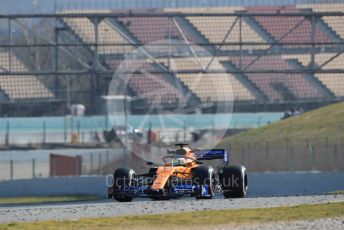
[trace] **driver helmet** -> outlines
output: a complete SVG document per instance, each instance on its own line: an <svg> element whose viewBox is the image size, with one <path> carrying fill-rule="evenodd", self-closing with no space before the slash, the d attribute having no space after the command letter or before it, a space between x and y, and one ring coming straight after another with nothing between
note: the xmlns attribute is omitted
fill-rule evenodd
<svg viewBox="0 0 344 230"><path fill-rule="evenodd" d="M172 162L173 166L185 166L186 162L184 158L176 158L175 160L174 158Z"/></svg>

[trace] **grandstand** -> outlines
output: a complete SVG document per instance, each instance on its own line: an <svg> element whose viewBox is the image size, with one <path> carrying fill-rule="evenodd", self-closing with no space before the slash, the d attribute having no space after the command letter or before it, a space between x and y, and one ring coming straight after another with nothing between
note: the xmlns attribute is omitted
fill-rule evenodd
<svg viewBox="0 0 344 230"><path fill-rule="evenodd" d="M206 38L208 42L213 43L221 43L240 42L240 40L248 42L267 42L264 37L259 34L252 28L249 25L245 20L242 20L240 30L239 20L235 17L228 17L224 16L214 17L201 16L199 17L185 17L197 30L200 34ZM181 8L176 8L166 9L166 12L203 13L233 13L242 11L245 9L242 7L226 7L222 8L193 8L189 9ZM262 45L254 47L255 46L246 45L241 47L244 49L265 49L269 47L268 45ZM223 45L220 49L223 50L239 50L240 48L238 45L234 46ZM233 27L231 31L230 36L226 37L226 34L229 28Z"/></svg>
<svg viewBox="0 0 344 230"><path fill-rule="evenodd" d="M315 73L314 76L323 84L329 89L338 97L344 97L344 84L343 80L344 74L342 73L325 74L321 73ZM342 54L339 55L335 53L322 53L315 55L315 62L317 66L323 69L337 69L341 68L344 62L344 55ZM288 59L294 59L301 63L305 67L309 65L311 61L310 59L310 55L305 55L302 54L298 55L284 55L281 57Z"/></svg>
<svg viewBox="0 0 344 230"><path fill-rule="evenodd" d="M310 10L316 12L343 12L344 10L344 5L342 4L306 4L302 5L297 5L297 8L306 10ZM343 27L344 17L341 16L337 17L323 16L325 17L322 17L323 22L327 24L332 30L335 33L340 36L341 39L344 39L344 29Z"/></svg>
<svg viewBox="0 0 344 230"><path fill-rule="evenodd" d="M132 51L132 46L129 45L130 44L116 29L111 23L110 21L105 19L99 22L98 26L98 30L99 38L98 42L100 49L97 51L101 54L117 54L115 53L124 54ZM80 18L68 18L64 21L69 25L71 30L72 30L81 38L83 42L88 43L95 44L95 27L94 22L87 18L84 17ZM71 13L69 14L78 13L84 14L91 13L111 13L111 10L72 10L68 11L64 11L63 13ZM110 44L108 43L129 44L126 46L104 46L104 44ZM96 46L92 46L93 49Z"/></svg>
<svg viewBox="0 0 344 230"><path fill-rule="evenodd" d="M202 102L211 101L250 101L255 99L254 95L233 75L228 73L229 74L176 74L177 79L178 78L189 88L197 95ZM196 59L194 58L173 58L169 61L172 63L170 68L172 71L185 70L195 70L200 71L206 68L209 63L211 64L208 68L209 71L213 70L224 69L220 62L216 58L211 62L210 58L201 57Z"/></svg>
<svg viewBox="0 0 344 230"><path fill-rule="evenodd" d="M55 85L47 83L44 78L35 76L34 69L24 66L22 58L18 59L14 52L10 63L8 57L9 53L4 51L0 53L0 71L10 73L2 74L0 82L1 95L8 100L66 100L66 85L57 82L64 82L64 76L58 73L64 65L64 69L83 72L90 84L74 89L93 96L83 96L81 103L85 104L98 103L94 99L106 94L113 74L127 55L141 45L164 40L181 40L185 43L201 46L204 50L185 46L162 49L157 57L148 50L142 50L149 62L139 68L128 82L131 96L139 96L144 103L136 103L143 109L152 104L162 104L164 108L174 109L181 103L186 105L185 96L188 92L193 101L200 103L212 102L216 103L233 102L237 110L248 105L276 106L275 110L280 110L294 104L313 107L320 103L329 103L344 99L343 66L342 46L344 35L342 15L331 15L331 12L343 12L344 4L339 3L309 4L287 4L283 6L258 6L254 5L242 6L204 7L165 7L139 10L135 8L126 9L104 8L75 9L59 10L59 15L56 32L57 41L62 48L57 49L55 57L59 66L51 70L51 75L56 75ZM11 76L11 72L25 72L24 76ZM184 54L177 57L170 54L171 50ZM54 92L60 92L58 98ZM67 59L66 52L70 52Z"/></svg>
<svg viewBox="0 0 344 230"><path fill-rule="evenodd" d="M318 99L322 97L319 91L310 83L306 77L301 74L286 74L282 73L270 74L250 73L246 74L247 78L255 85L265 94L267 98L273 101L289 100L302 99ZM271 65L275 70L289 70L293 68L279 56L275 55L270 55L268 56L263 56L259 58L255 56L248 56L243 58L241 63L243 68L249 70L258 70L271 69ZM239 65L239 57L226 57L227 60L237 66ZM253 63L254 60L258 60L256 61Z"/></svg>
<svg viewBox="0 0 344 230"><path fill-rule="evenodd" d="M2 97L2 100L7 101L28 100L26 101L39 100L52 100L54 97L53 93L38 79L34 76L30 75L22 75L16 76L4 75L0 75L0 89ZM0 72L5 72L10 69L10 64L12 70L25 73L28 70L22 62L15 56L11 56L11 62L9 62L9 53L4 51L0 51Z"/></svg>
<svg viewBox="0 0 344 230"><path fill-rule="evenodd" d="M292 45L286 47L293 48L301 48L305 46L296 45L297 43L308 42L311 42L312 38L311 34L312 32L312 28L311 21L304 17L278 17L271 21L271 17L257 16L252 18L273 40L282 43L296 43L294 46ZM258 7L248 7L247 11L251 13L277 13L281 14L286 13L293 13L302 12L292 5L291 6L273 7L260 6ZM315 25L315 37L314 35L315 42L331 42L331 37L323 31L322 31L320 26Z"/></svg>
<svg viewBox="0 0 344 230"><path fill-rule="evenodd" d="M188 31L182 27L173 19L165 17L149 17L149 14L162 13L162 12L157 10L151 9L153 10L142 11L134 10L129 13L147 13L147 17L145 17L143 21L141 17L121 17L117 19L133 36L138 43L145 44L166 39L184 39L184 38L190 42L196 42L196 37L192 36ZM114 11L115 14L118 11Z"/></svg>

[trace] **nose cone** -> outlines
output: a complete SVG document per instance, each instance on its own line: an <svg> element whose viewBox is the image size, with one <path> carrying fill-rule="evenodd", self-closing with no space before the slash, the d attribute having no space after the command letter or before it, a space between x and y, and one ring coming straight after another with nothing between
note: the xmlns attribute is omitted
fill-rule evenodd
<svg viewBox="0 0 344 230"><path fill-rule="evenodd" d="M167 171L169 172L163 172L159 173L155 179L151 188L152 190L156 190L163 189L170 176L171 172Z"/></svg>

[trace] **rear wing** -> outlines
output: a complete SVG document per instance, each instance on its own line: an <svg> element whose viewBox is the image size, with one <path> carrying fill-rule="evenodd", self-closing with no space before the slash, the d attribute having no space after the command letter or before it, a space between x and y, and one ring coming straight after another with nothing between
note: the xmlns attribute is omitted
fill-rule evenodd
<svg viewBox="0 0 344 230"><path fill-rule="evenodd" d="M197 150L195 153L197 161L198 160L208 160L219 159L223 159L224 164L227 165L229 162L229 158L230 154L229 151L228 151L224 149L209 149L205 150Z"/></svg>

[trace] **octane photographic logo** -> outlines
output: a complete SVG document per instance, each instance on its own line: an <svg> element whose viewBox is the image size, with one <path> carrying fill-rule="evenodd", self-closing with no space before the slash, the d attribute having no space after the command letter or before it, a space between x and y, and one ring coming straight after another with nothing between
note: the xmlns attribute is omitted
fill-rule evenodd
<svg viewBox="0 0 344 230"><path fill-rule="evenodd" d="M152 185L156 178L156 176L151 177L147 177L143 180L140 180L134 176L133 178L118 178L114 181L113 175L107 175L106 180L106 186L109 187L120 187L124 185L137 186L138 186L137 182L140 181L139 187L140 185L143 189L145 187L149 187ZM169 188L181 186L196 186L209 185L210 183L209 178L208 178L203 181L198 180L200 179L194 178L188 178L180 180L176 179L172 180L171 179L166 182L166 187ZM228 188L232 189L235 188L240 188L239 183L244 183L244 181L239 182L239 178L232 175L232 176L228 178L224 178L223 177L221 181L219 181L222 186Z"/></svg>
<svg viewBox="0 0 344 230"><path fill-rule="evenodd" d="M192 147L213 148L223 137L230 124L233 104L232 76L227 73L217 57L213 56L209 51L202 47L189 44L181 40L160 40L140 47L125 56L124 61L111 63L116 70L110 84L107 98L108 120L116 137L126 148L126 159L130 166L132 153L145 161L160 163L162 158L166 153L166 146L170 146L177 142L188 142Z"/></svg>

